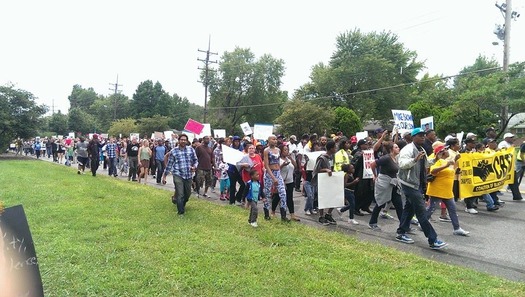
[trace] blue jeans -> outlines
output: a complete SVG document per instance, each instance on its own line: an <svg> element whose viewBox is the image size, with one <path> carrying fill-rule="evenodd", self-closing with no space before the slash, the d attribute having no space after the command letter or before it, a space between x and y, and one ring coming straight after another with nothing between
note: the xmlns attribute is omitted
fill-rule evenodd
<svg viewBox="0 0 525 297"><path fill-rule="evenodd" d="M313 210L314 192L316 190L309 181L304 181L304 189L306 193L306 201L304 211L311 211Z"/></svg>
<svg viewBox="0 0 525 297"><path fill-rule="evenodd" d="M428 208L427 209L427 220L432 215L435 210L435 205L440 202L444 203L449 214L449 216L452 222L453 227L454 231L460 228L458 216L457 215L456 206L455 202L453 198L449 199L443 199L435 197L431 197L430 203Z"/></svg>
<svg viewBox="0 0 525 297"><path fill-rule="evenodd" d="M402 184L401 187L404 194L406 198L406 202L403 211L402 216L399 227L397 230L397 234L405 234L410 228L411 219L415 214L424 233L428 240L429 244L433 244L437 238L437 234L431 224L428 220L426 215L425 200L423 194L419 190Z"/></svg>
<svg viewBox="0 0 525 297"><path fill-rule="evenodd" d="M188 201L191 194L191 191L192 179L183 179L182 177L175 175L173 175L173 181L175 186L176 198L178 213L179 214L184 214L185 212L185 206Z"/></svg>
<svg viewBox="0 0 525 297"><path fill-rule="evenodd" d="M354 192L350 190L345 188L344 191L345 200L348 202L348 205L341 208L340 211L341 212L349 211L349 219L354 219L355 203L355 197Z"/></svg>
<svg viewBox="0 0 525 297"><path fill-rule="evenodd" d="M108 173L110 176L113 175L117 176L117 171L116 166L117 158L115 157L111 158L108 158L109 163L108 166Z"/></svg>
<svg viewBox="0 0 525 297"><path fill-rule="evenodd" d="M163 160L159 160L157 159L155 160L156 164L156 170L157 168L156 177L156 181L159 185L161 182L162 175L165 169L164 162Z"/></svg>

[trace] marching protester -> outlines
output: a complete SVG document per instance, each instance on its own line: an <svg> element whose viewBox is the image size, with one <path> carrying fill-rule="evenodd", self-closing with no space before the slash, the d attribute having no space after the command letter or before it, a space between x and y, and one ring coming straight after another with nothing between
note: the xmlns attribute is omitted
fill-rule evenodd
<svg viewBox="0 0 525 297"><path fill-rule="evenodd" d="M108 163L108 175L111 176L117 177L118 176L116 167L117 163L117 153L118 153L117 149L117 145L115 142L115 137L111 136L109 140L109 143L106 144L106 151Z"/></svg>
<svg viewBox="0 0 525 297"><path fill-rule="evenodd" d="M459 157L459 155L453 160L448 159L448 150L443 144L434 148L435 163L430 168L430 174L435 178L429 182L426 193L430 198L430 202L427 211L427 218L430 218L435 209L435 204L440 202L444 203L448 212L453 228L453 235L467 236L470 232L464 230L460 227L455 204L453 191L452 191L455 172L455 168L456 162Z"/></svg>
<svg viewBox="0 0 525 297"><path fill-rule="evenodd" d="M349 211L349 217L348 222L355 225L360 223L354 219L355 203L355 197L354 192L356 184L359 182L359 178L354 178L354 172L355 170L353 164L343 164L342 167L342 171L345 172L344 181L344 195L345 199L348 204L340 209L340 213L344 213L345 211Z"/></svg>
<svg viewBox="0 0 525 297"><path fill-rule="evenodd" d="M373 210L369 223L369 228L376 231L381 229L377 224L377 223L380 212L391 200L395 208L398 219L401 220L402 216L403 203L399 191L397 178L397 174L399 170L398 157L400 150L397 144L390 142L385 142L383 145L387 154L382 156L370 165L374 175L374 192L376 204Z"/></svg>
<svg viewBox="0 0 525 297"><path fill-rule="evenodd" d="M162 178L162 183L165 183L167 174L171 173L173 176L173 182L175 186L175 198L179 215L185 215L185 206L188 201L192 191L191 184L192 186L192 176L198 165L197 157L194 150L188 143L188 136L185 134L181 134L178 138L178 146L173 148L169 153L167 166Z"/></svg>
<svg viewBox="0 0 525 297"><path fill-rule="evenodd" d="M228 174L229 174L230 185L229 196L230 194L229 201L230 205L237 203L238 205L242 205L242 195L244 191L245 184L242 179L241 175L238 168L236 164L229 164ZM234 136L231 144L231 148L238 150L242 152L244 148L241 144L241 138L238 136ZM239 184L239 188L237 191L236 185ZM223 145L227 145L226 143Z"/></svg>
<svg viewBox="0 0 525 297"><path fill-rule="evenodd" d="M149 146L149 142L146 138L142 143L142 146L139 147L138 155L140 159L140 167L138 177L138 183L141 183L141 179L144 178L144 183L147 184L148 173L150 166L150 160L152 155L152 151Z"/></svg>
<svg viewBox="0 0 525 297"><path fill-rule="evenodd" d="M258 211L257 202L262 199L266 203L266 198L264 198L264 192L261 188L261 186L259 182L260 178L258 170L252 169L249 174L251 178L247 183L243 195L250 207L250 212L248 221L250 225L254 227L258 227L257 220L258 215Z"/></svg>
<svg viewBox="0 0 525 297"><path fill-rule="evenodd" d="M195 151L198 159L197 176L197 180L196 191L198 196L200 194L200 190L204 185L204 192L202 193L204 197L208 197L208 190L212 184L212 171L215 166L215 162L213 153L212 148L208 145L210 144L210 140L209 136L204 136L201 144L196 147Z"/></svg>
<svg viewBox="0 0 525 297"><path fill-rule="evenodd" d="M167 151L166 152L166 148L164 145L164 141L161 139L157 139L157 144L154 149L153 154L154 152L154 158L156 165L156 183L161 185L162 175L165 169L164 162L164 157Z"/></svg>
<svg viewBox="0 0 525 297"><path fill-rule="evenodd" d="M78 142L76 144L77 157L78 165L78 169L77 173L80 174L84 174L85 169L86 165L89 161L88 150L88 143L85 142L85 138L84 137L80 137Z"/></svg>
<svg viewBox="0 0 525 297"><path fill-rule="evenodd" d="M398 177L401 187L403 193L406 198L406 200L396 237L398 241L409 244L414 243L413 239L405 234L410 231L410 222L413 215L415 214L424 233L428 240L430 248L435 249L439 249L444 248L448 244L438 239L436 232L428 220L426 215L425 200L423 194L424 184L427 182L426 173L428 166L428 162L426 157L426 153L422 147L424 140L425 133L420 128L416 128L411 131L412 143L406 145L400 152L398 161L399 169Z"/></svg>
<svg viewBox="0 0 525 297"><path fill-rule="evenodd" d="M284 181L280 172L280 150L276 147L277 143L277 139L275 135L268 136L268 147L264 151L264 157L263 159L266 171L264 177L264 191L265 197L272 197L272 193L278 193L280 201L280 208L281 220L288 223L290 220L286 216L287 203L286 192ZM266 218L270 208L270 205L267 200L264 206L265 216Z"/></svg>
<svg viewBox="0 0 525 297"><path fill-rule="evenodd" d="M312 186L318 190L318 177L319 173L326 173L330 176L332 176L332 168L333 156L336 152L336 147L335 142L330 140L326 144L326 152L317 158L312 174ZM319 209L319 223L323 225L328 225L332 224L335 225L336 221L333 219L332 214L333 208L328 208L325 213L325 209Z"/></svg>
<svg viewBox="0 0 525 297"><path fill-rule="evenodd" d="M94 134L92 139L88 144L88 155L90 159L90 167L92 174L93 177L97 176L96 175L96 171L98 170L100 159L99 161L100 155L100 149L102 146L99 141L98 135Z"/></svg>
<svg viewBox="0 0 525 297"><path fill-rule="evenodd" d="M136 137L133 137L131 141L127 146L128 166L129 166L128 171L129 171L128 176L128 181L137 181L136 177L137 173L138 163L138 155L140 146L138 142Z"/></svg>

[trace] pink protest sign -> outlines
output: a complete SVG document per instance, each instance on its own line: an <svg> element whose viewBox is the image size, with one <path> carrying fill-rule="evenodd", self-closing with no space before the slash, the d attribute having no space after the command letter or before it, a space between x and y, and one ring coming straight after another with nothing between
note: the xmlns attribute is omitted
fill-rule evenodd
<svg viewBox="0 0 525 297"><path fill-rule="evenodd" d="M184 128L184 130L197 134L201 134L202 130L204 129L204 125L190 118L187 122Z"/></svg>

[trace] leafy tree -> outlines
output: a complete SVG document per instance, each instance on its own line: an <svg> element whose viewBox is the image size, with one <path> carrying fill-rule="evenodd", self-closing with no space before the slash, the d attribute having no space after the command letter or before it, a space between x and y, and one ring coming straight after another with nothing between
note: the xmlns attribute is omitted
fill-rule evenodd
<svg viewBox="0 0 525 297"><path fill-rule="evenodd" d="M294 99L286 103L282 114L275 121L276 123L281 125L280 130L283 133L289 135L293 134L297 135L301 135L305 133L316 133L323 134L331 129L335 119L335 114L331 108L321 107L315 104L298 99Z"/></svg>
<svg viewBox="0 0 525 297"><path fill-rule="evenodd" d="M70 102L70 108L79 108L87 112L91 106L99 96L94 90L93 88L84 89L81 85L74 85L71 95L68 98Z"/></svg>
<svg viewBox="0 0 525 297"><path fill-rule="evenodd" d="M137 125L135 120L131 118L126 118L128 119L120 119L113 122L112 123L108 131L108 134L114 136L118 136L121 134L124 138L124 136L129 137L130 133L140 133L139 130L139 126Z"/></svg>
<svg viewBox="0 0 525 297"><path fill-rule="evenodd" d="M133 95L133 99L131 105L133 117L138 118L144 118L151 117L155 115L162 115L167 116L174 111L172 102L173 98L163 90L162 86L158 81L154 84L150 79L139 84L136 91Z"/></svg>
<svg viewBox="0 0 525 297"><path fill-rule="evenodd" d="M359 118L355 112L345 107L338 107L334 109L335 116L334 125L332 131L341 131L345 135L349 136L351 135L355 135L355 133L363 130L363 126Z"/></svg>
<svg viewBox="0 0 525 297"><path fill-rule="evenodd" d="M42 121L41 117L47 112L47 107L43 105L37 105L35 98L30 92L16 88L12 85L0 86L0 121L2 124L0 127L0 148L2 151L9 146L9 144L13 139L18 138L25 139L36 136L37 131Z"/></svg>
<svg viewBox="0 0 525 297"><path fill-rule="evenodd" d="M209 77L209 90L210 94L209 107L209 116L212 126L224 128L230 133L240 130L239 124L246 121L253 123L271 123L281 112L281 106L287 99L287 93L280 90L282 77L284 73L284 62L269 55L263 55L258 61L249 49L236 48L231 52L225 52L221 58L218 70L211 73ZM204 72L200 76L204 81Z"/></svg>
<svg viewBox="0 0 525 297"><path fill-rule="evenodd" d="M305 95L311 99L316 99L315 102L324 106L345 106L355 111L362 121L368 120L373 118L386 123L391 120L391 109L406 109L410 103L409 99L410 87L391 87L417 82L416 76L423 67L421 62L416 61L417 56L415 52L405 49L398 36L390 32L381 32L363 33L358 29L340 34L337 38L335 50L328 65L320 63L312 68L311 83L307 84L300 92L309 91L310 93Z"/></svg>
<svg viewBox="0 0 525 297"><path fill-rule="evenodd" d="M150 118L144 118L140 119L137 121L138 127L138 132L141 136L145 136L149 138L153 132L158 131L160 132L165 131L170 129L169 122L169 118L164 116L154 115L156 116L154 116Z"/></svg>
<svg viewBox="0 0 525 297"><path fill-rule="evenodd" d="M69 131L80 132L81 134L85 134L89 132L94 131L96 119L90 114L79 108L73 108L69 110L68 117L68 123Z"/></svg>
<svg viewBox="0 0 525 297"><path fill-rule="evenodd" d="M59 135L65 135L68 131L68 117L66 114L62 114L60 110L59 111L51 116L49 120L49 130L55 132Z"/></svg>

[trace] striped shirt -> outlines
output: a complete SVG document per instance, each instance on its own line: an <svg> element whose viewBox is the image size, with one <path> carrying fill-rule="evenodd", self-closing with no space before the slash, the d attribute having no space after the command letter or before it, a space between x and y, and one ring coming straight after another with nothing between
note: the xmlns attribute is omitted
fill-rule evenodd
<svg viewBox="0 0 525 297"><path fill-rule="evenodd" d="M174 175L180 176L184 179L191 179L192 177L191 167L197 168L198 162L195 151L192 146L187 146L184 148L176 147L170 151L168 161L165 172L165 176L170 172Z"/></svg>

